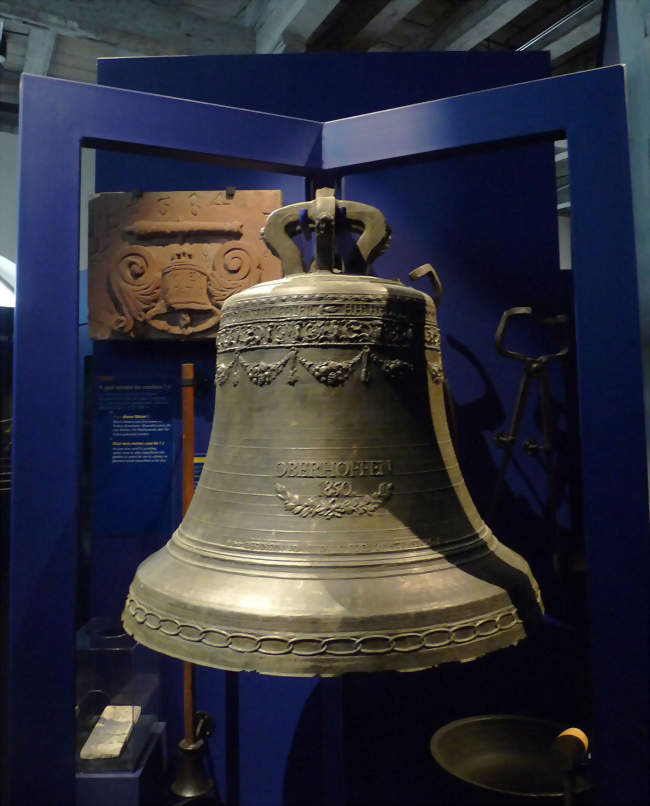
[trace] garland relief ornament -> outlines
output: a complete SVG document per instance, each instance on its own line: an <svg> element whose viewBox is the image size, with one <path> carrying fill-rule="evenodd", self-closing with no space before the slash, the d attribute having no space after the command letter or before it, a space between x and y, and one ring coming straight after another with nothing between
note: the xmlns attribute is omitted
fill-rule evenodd
<svg viewBox="0 0 650 806"><path fill-rule="evenodd" d="M224 300L214 286L215 267L195 274L181 294L208 318L218 309L215 410L208 454L191 506L168 543L138 566L122 616L126 630L145 646L186 661L229 670L303 676L427 668L444 662L469 660L517 643L543 614L539 590L526 561L499 542L473 506L454 454L445 413L443 375L435 299L412 286L366 274L370 265L388 246L390 232L381 211L362 203L336 200L332 190L320 189L314 200L275 209L263 225L264 248L282 261L283 278L251 285ZM113 292L122 318L116 325L165 319L181 293L175 273L188 270L188 250L177 250L176 266L159 277L149 269L148 246L132 245L120 257L121 280ZM242 252L241 241L229 235L215 255L223 273L222 288L255 275L254 249ZM300 233L312 237L314 258L307 266L293 239ZM413 281L429 275L437 302L442 288L429 264L413 271ZM148 307L159 289L167 307ZM122 289L137 285L137 305Z"/></svg>

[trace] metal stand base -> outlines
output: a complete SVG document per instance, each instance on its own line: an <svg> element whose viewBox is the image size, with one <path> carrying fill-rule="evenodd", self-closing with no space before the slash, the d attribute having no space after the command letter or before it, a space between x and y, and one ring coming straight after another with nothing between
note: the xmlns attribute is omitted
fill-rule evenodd
<svg viewBox="0 0 650 806"><path fill-rule="evenodd" d="M213 789L214 781L205 774L203 763L204 747L204 741L200 739L190 745L183 738L179 743L180 758L177 775L171 787L173 793L183 798L197 798L205 795Z"/></svg>

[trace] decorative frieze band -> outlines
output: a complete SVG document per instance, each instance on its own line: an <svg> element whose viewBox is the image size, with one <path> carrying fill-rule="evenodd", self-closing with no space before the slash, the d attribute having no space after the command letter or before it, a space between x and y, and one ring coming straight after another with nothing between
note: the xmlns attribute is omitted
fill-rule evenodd
<svg viewBox="0 0 650 806"><path fill-rule="evenodd" d="M251 301L241 301L225 310L217 337L218 352L239 351L262 348L312 346L316 347L349 346L376 346L410 348L416 343L417 332L422 326L424 334L424 347L431 349L440 349L440 335L435 320L428 318L416 327L419 316L418 307L411 301L397 303L392 305L379 301L374 296L362 297L312 295L298 295L288 298L265 297Z"/></svg>
<svg viewBox="0 0 650 806"><path fill-rule="evenodd" d="M157 613L150 607L143 605L130 593L126 603L126 609L136 623L153 631L160 631L169 637L176 637L191 643L201 643L216 649L228 649L238 653L273 655L291 654L303 657L321 656L344 657L359 655L379 655L398 654L437 649L455 644L466 644L518 627L521 623L515 608L505 608L483 618L422 627L404 632L372 633L357 635L299 635L293 636L231 631L182 622L174 618Z"/></svg>
<svg viewBox="0 0 650 806"><path fill-rule="evenodd" d="M290 368L286 382L292 385L298 381L297 369L298 365L302 367L319 382L328 386L340 386L348 380L358 366L361 370L361 379L364 383L370 380L370 364L379 367L390 379L397 379L413 371L415 364L396 358L385 358L374 353L367 346L350 359L342 360L309 361L303 357L294 346L287 354L275 362L249 362L237 351L229 363L218 361L216 366L215 383L222 387L230 378L235 386L238 382L240 367L251 382L258 386L268 385L278 378L288 364Z"/></svg>
<svg viewBox="0 0 650 806"><path fill-rule="evenodd" d="M341 346L378 346L404 348L411 348L414 343L414 329L412 323L398 320L384 319L358 319L333 318L329 319L290 319L278 322L266 321L231 324L224 320L217 336L217 349L222 353L228 351L300 346L326 347ZM424 329L425 347L431 349L440 349L440 335L437 327L431 325Z"/></svg>

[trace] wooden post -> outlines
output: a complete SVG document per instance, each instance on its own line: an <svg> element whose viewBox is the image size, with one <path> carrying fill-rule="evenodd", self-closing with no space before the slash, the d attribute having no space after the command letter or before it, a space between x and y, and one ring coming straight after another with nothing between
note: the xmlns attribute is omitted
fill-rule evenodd
<svg viewBox="0 0 650 806"><path fill-rule="evenodd" d="M193 482L194 470L194 365L190 363L184 363L181 368L182 400L182 516L184 517L193 496L194 486ZM189 662L183 662L183 685L184 723L185 741L189 746L196 742L195 712L194 673L194 665Z"/></svg>

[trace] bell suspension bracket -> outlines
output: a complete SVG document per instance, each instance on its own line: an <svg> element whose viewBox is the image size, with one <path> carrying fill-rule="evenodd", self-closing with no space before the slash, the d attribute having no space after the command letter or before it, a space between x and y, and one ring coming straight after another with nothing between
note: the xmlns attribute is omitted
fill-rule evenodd
<svg viewBox="0 0 650 806"><path fill-rule="evenodd" d="M261 234L270 251L281 260L285 276L307 272L299 247L291 239L301 231L308 236L313 232L315 236L314 259L308 271L341 271L337 267L336 237L344 222L349 231L361 234L356 244L354 267L363 270L351 272L351 265L344 268L349 273L367 273L372 262L383 253L389 244L391 231L383 214L377 208L361 203L336 199L332 188L317 189L315 200L285 206L270 214Z"/></svg>

